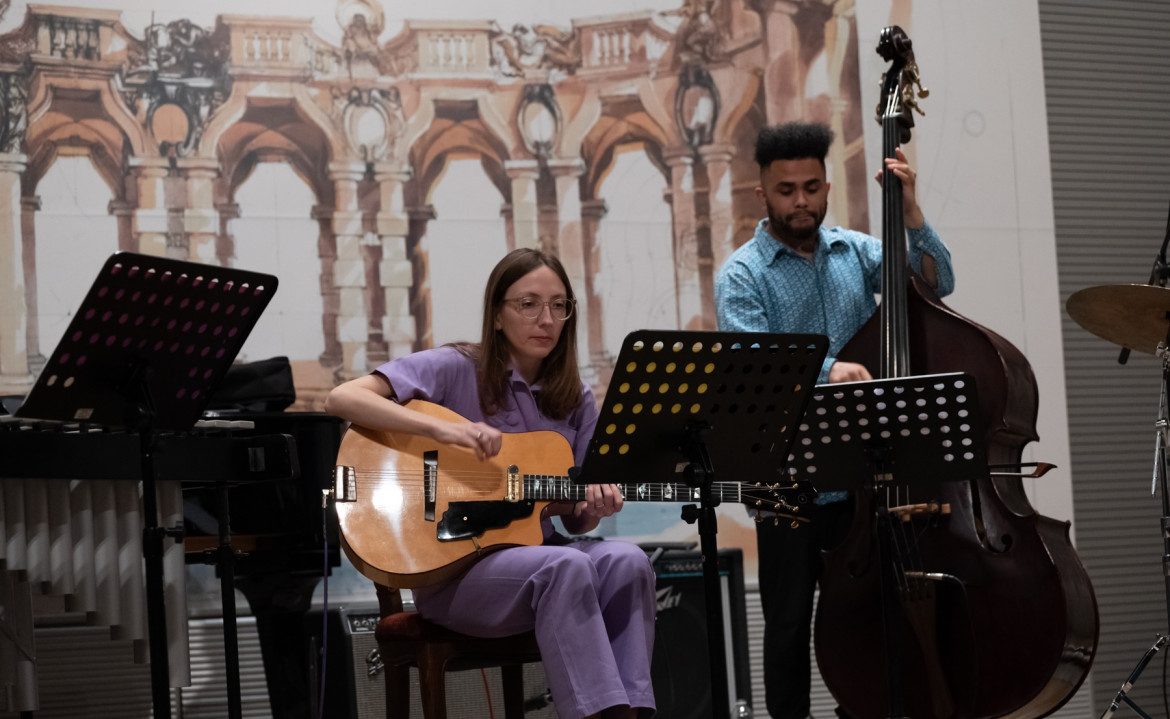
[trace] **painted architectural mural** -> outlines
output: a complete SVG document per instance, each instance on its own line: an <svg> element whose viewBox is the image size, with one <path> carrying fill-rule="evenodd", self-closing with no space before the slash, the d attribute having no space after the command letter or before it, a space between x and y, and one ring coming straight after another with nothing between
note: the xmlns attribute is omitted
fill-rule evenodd
<svg viewBox="0 0 1170 719"><path fill-rule="evenodd" d="M492 265L511 247L540 246L560 254L579 298L580 364L600 397L625 334L638 329L714 329L713 276L729 253L748 238L760 217L751 147L760 126L791 119L824 120L837 134L828 160L832 191L828 222L865 230L875 221L878 127L872 119L881 65L873 50L881 27L896 22L911 32L932 95L908 153L922 173L918 198L951 250L960 276L952 307L1001 332L1040 369L1042 459L1068 467L1067 424L1039 26L1034 2L914 3L910 0L593 0L432 1L405 5L375 0L207 0L201 3L65 0L60 6L0 0L0 395L28 392L104 260L118 249L276 274L281 286L243 349L243 361L288 355L298 389L295 410L319 410L329 388L394 356L456 340L476 339L483 283ZM666 541L695 539L674 505L630 507L601 525L602 534ZM720 508L719 546L743 548L749 588L756 574L753 520L737 505ZM1027 484L1035 507L1048 516L1072 518L1071 478ZM219 587L208 572L187 572L193 615L216 607ZM369 582L348 567L331 576L331 597L369 594Z"/></svg>
<svg viewBox="0 0 1170 719"><path fill-rule="evenodd" d="M490 265L507 248L538 245L560 254L581 297L581 360L600 393L604 388L617 338L634 329L625 300L607 295L601 257L622 250L623 233L604 220L611 203L604 186L622 157L634 152L660 173L662 191L637 200L664 209L666 253L649 266L656 286L669 288L667 311L656 316L660 328L714 329L712 276L729 252L748 238L760 214L753 192L758 174L747 149L762 124L807 116L831 123L839 138L830 160L837 221L861 228L868 225L857 56L858 40L852 0L683 0L681 7L571 20L567 25L409 19L386 41L383 6L370 0L340 0L333 9L341 41L323 40L310 19L220 14L210 27L170 15L135 35L122 24L120 11L29 4L19 25L0 38L0 392L25 392L60 336L42 287L64 270L39 244L68 238L46 238L41 230L41 184L56 162L85 155L109 190L110 236L104 247L281 274L280 262L316 268L318 293L283 298L320 312L300 312L294 334L317 339L315 357L272 341L249 358L287 353L295 364L300 409L318 408L327 389L394 356L455 338L435 336L433 286L445 276L465 277L468 262ZM499 211L497 220L475 231L492 236L491 249L439 264L428 230L439 217L432 200L454 162L477 161ZM317 223L315 249L262 245L241 221L240 187L268 162L287 165L308 188L311 202L281 209ZM481 283L474 271L463 287L462 305L476 315ZM69 268L74 284L86 284L99 265Z"/></svg>

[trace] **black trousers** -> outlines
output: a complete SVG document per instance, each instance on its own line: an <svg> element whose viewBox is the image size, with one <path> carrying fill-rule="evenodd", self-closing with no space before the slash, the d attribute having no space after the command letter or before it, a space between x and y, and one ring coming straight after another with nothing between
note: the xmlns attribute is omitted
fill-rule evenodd
<svg viewBox="0 0 1170 719"><path fill-rule="evenodd" d="M812 522L793 529L782 518L778 526L768 519L757 524L758 568L763 617L765 621L763 648L766 709L773 719L804 719L809 715L811 674L810 647L814 592L824 566L820 551L836 547L846 534L852 520L853 500L848 500L814 507L810 515Z"/></svg>

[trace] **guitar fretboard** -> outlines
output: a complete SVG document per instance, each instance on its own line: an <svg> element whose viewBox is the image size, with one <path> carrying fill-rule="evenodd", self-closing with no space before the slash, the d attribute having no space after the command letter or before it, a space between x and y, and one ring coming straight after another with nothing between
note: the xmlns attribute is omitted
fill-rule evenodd
<svg viewBox="0 0 1170 719"><path fill-rule="evenodd" d="M586 485L574 482L567 476L524 474L523 479L525 499L560 501L580 501L586 498ZM625 501L668 502L684 502L699 501L699 489L683 483L616 483ZM743 502L742 484L733 482L714 482L712 486L712 495L721 502Z"/></svg>

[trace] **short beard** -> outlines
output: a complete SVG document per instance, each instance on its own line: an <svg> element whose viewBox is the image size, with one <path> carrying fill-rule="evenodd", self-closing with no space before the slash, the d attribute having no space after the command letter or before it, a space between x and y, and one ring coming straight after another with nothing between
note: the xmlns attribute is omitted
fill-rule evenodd
<svg viewBox="0 0 1170 719"><path fill-rule="evenodd" d="M814 215L814 222L810 227L799 229L795 228L783 219L776 215L770 204L766 203L767 217L772 234L786 244L794 248L807 251L812 249L827 212L827 207L823 208L820 212Z"/></svg>

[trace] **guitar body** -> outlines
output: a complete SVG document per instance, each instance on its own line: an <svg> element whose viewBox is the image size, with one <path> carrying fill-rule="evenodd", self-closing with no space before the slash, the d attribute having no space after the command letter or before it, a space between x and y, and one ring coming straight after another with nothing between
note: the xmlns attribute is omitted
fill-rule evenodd
<svg viewBox="0 0 1170 719"><path fill-rule="evenodd" d="M470 448L445 446L420 435L369 430L355 425L345 432L340 447L336 465L355 469L356 489L352 501L336 501L342 547L359 572L380 584L404 589L433 585L455 576L487 552L513 546L542 544L543 536L540 520L550 501L507 501L509 468L514 466L525 475L562 475L575 462L569 442L554 430L504 434L499 455L481 462ZM416 400L404 405L413 410L451 422L469 421L442 406ZM434 484L433 511L428 512L425 479L429 472Z"/></svg>

